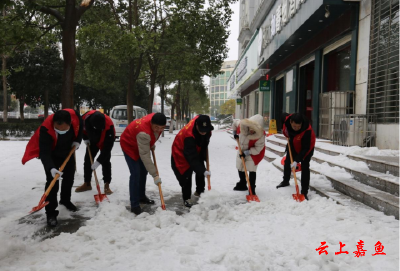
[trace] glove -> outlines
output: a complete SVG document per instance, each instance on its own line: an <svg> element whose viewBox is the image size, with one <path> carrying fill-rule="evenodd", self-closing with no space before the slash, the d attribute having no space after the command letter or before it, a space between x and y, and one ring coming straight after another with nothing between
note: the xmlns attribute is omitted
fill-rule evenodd
<svg viewBox="0 0 400 271"><path fill-rule="evenodd" d="M240 154L242 155L239 154L239 157L245 159L246 156L245 153Z"/></svg>
<svg viewBox="0 0 400 271"><path fill-rule="evenodd" d="M84 140L84 142L88 147L90 144L90 140Z"/></svg>
<svg viewBox="0 0 400 271"><path fill-rule="evenodd" d="M205 171L204 174L205 177L210 176L211 178L211 172L209 171Z"/></svg>
<svg viewBox="0 0 400 271"><path fill-rule="evenodd" d="M55 168L52 168L50 171L53 178L54 178L56 174L59 174L59 177L56 179L59 179L63 174L63 172L61 172Z"/></svg>
<svg viewBox="0 0 400 271"><path fill-rule="evenodd" d="M74 145L76 147L75 150L78 150L80 145L81 144L77 142L73 142L71 146L71 149Z"/></svg>
<svg viewBox="0 0 400 271"><path fill-rule="evenodd" d="M249 150L245 150L244 152L243 150L243 154L246 156L247 156L251 153L250 152Z"/></svg>
<svg viewBox="0 0 400 271"><path fill-rule="evenodd" d="M154 144L151 148L151 150L155 151L156 146Z"/></svg>
<svg viewBox="0 0 400 271"><path fill-rule="evenodd" d="M239 139L239 135L235 134L234 133L234 137L235 141L237 139Z"/></svg>
<svg viewBox="0 0 400 271"><path fill-rule="evenodd" d="M91 168L92 170L96 170L97 168L100 164L97 160L92 164Z"/></svg>
<svg viewBox="0 0 400 271"><path fill-rule="evenodd" d="M296 169L298 163L295 161L290 165L291 167L292 170L293 168Z"/></svg>
<svg viewBox="0 0 400 271"><path fill-rule="evenodd" d="M159 176L155 176L157 177L154 177L154 182L157 187L158 185L159 184L163 183L161 182L161 178Z"/></svg>

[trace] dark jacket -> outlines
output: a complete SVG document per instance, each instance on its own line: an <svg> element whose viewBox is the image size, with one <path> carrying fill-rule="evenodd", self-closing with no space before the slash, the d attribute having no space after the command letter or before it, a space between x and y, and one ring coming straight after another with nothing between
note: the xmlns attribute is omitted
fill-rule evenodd
<svg viewBox="0 0 400 271"><path fill-rule="evenodd" d="M74 139L74 133L72 125L70 126L70 130L66 133L62 135L57 134L57 143L53 151L52 149L53 139L48 132L47 128L41 125L39 140L40 156L39 156L44 166L45 170L49 171L53 168L56 168L52 157L65 159L68 155L71 150L71 146L73 142L77 142L80 144L82 140L83 125L83 121L79 113L75 109L75 112L79 119L79 130L77 138Z"/></svg>
<svg viewBox="0 0 400 271"><path fill-rule="evenodd" d="M183 152L185 157L191 168L197 174L203 174L206 170L204 163L207 158L207 151L211 135L211 132L209 132L203 136L197 131L196 124L193 128L193 133L194 137L187 137L184 141L184 148ZM197 147L201 147L200 153L197 152Z"/></svg>
<svg viewBox="0 0 400 271"><path fill-rule="evenodd" d="M294 131L290 123L290 117L286 120L285 121L286 117L290 114L284 113L282 115L282 124L286 125L289 136L289 141L290 143L293 160L299 163L303 160L308 159L310 159L314 152L314 147L309 153L305 158L305 156L310 149L311 144L312 134L310 130L306 131L303 136L301 142L301 151L298 153L296 153L295 148L293 142L293 140L295 136L300 134L306 130L308 129L310 123L309 122L306 118L303 118L301 129L298 131ZM287 146L286 149L287 154L289 154L289 151Z"/></svg>
<svg viewBox="0 0 400 271"><path fill-rule="evenodd" d="M111 127L107 130L104 138L103 147L98 158L97 157L97 161L101 164L107 160L111 159L111 153L114 143L115 139L114 126L109 126ZM94 115L87 117L84 126L85 124L85 129L87 134L83 134L83 140L90 140L90 145L92 146L96 146L100 140L101 135L102 131L98 129L94 129L89 120Z"/></svg>

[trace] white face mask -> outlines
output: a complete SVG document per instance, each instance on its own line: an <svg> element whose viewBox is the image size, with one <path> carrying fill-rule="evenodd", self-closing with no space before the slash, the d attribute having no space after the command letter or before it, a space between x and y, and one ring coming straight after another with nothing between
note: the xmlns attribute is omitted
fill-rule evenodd
<svg viewBox="0 0 400 271"><path fill-rule="evenodd" d="M69 130L62 131L55 128L54 129L58 134L62 135L67 133L68 131Z"/></svg>

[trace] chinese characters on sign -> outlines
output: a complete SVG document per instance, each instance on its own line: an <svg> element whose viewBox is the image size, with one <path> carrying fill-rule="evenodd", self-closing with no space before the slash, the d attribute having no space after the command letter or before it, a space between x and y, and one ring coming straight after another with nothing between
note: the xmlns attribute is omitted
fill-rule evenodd
<svg viewBox="0 0 400 271"><path fill-rule="evenodd" d="M356 255L353 257L361 257L365 256L365 252L368 251L363 249L364 245L364 243L361 239L357 244L357 250L353 252ZM378 241L375 245L375 254L372 254L372 256L379 255L385 255L387 254L383 252L384 247L380 241ZM326 241L320 243L322 244L316 249L314 250L318 251L319 255L323 254L324 252L326 256L329 253L325 250L330 246L326 245ZM349 254L348 250L347 252L342 250L344 246L347 246L341 242L339 242L340 244L340 250L339 252L335 252L335 255L342 254Z"/></svg>

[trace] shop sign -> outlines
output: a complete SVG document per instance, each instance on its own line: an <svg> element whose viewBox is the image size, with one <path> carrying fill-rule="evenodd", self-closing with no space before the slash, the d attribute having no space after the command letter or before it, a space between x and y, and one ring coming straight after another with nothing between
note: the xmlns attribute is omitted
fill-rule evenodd
<svg viewBox="0 0 400 271"><path fill-rule="evenodd" d="M242 103L242 99L240 98L236 100L237 104L237 105L241 105Z"/></svg>
<svg viewBox="0 0 400 271"><path fill-rule="evenodd" d="M259 83L259 91L261 92L266 91L270 91L270 81L268 80L260 80Z"/></svg>
<svg viewBox="0 0 400 271"><path fill-rule="evenodd" d="M248 57L246 55L246 58L245 56L237 67L236 74L236 82L239 82L243 76L247 73L247 61Z"/></svg>
<svg viewBox="0 0 400 271"><path fill-rule="evenodd" d="M278 33L283 29L283 28L295 14L302 4L306 2L306 0L282 0L282 3L278 5L277 9L275 11L272 15L270 27L271 28L270 35L271 39Z"/></svg>
<svg viewBox="0 0 400 271"><path fill-rule="evenodd" d="M231 77L230 82L230 90L232 90L235 86L235 75L234 73Z"/></svg>

